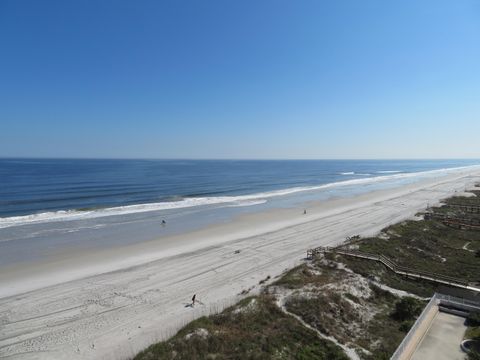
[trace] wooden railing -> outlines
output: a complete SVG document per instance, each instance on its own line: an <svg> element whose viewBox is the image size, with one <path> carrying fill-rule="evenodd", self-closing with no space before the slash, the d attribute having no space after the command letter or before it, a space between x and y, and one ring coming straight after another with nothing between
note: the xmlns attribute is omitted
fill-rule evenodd
<svg viewBox="0 0 480 360"><path fill-rule="evenodd" d="M480 206L478 205L457 204L456 204L447 204L444 206L459 208L468 212L475 213L480 213Z"/></svg>
<svg viewBox="0 0 480 360"><path fill-rule="evenodd" d="M432 220L432 219L440 221L446 225L453 227L466 229L471 230L480 230L480 219L472 218L457 217L451 216L445 214L441 214L433 212L427 212L424 216L425 220Z"/></svg>
<svg viewBox="0 0 480 360"><path fill-rule="evenodd" d="M376 261L381 263L389 269L397 274L411 278L422 279L438 283L476 291L480 291L480 289L473 286L466 280L441 274L427 272L399 265L390 259L384 256L371 253L354 250L345 249L340 247L335 248L331 247L318 247L307 250L307 258L311 259L320 254L329 253L333 253Z"/></svg>

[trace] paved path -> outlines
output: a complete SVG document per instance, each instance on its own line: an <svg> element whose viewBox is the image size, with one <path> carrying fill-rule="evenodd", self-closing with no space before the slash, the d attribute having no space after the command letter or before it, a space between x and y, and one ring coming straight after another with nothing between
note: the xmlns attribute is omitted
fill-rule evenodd
<svg viewBox="0 0 480 360"><path fill-rule="evenodd" d="M455 315L439 312L433 322L430 328L410 360L462 360L467 358L460 348L460 344L463 338L466 328L464 324L465 319Z"/></svg>

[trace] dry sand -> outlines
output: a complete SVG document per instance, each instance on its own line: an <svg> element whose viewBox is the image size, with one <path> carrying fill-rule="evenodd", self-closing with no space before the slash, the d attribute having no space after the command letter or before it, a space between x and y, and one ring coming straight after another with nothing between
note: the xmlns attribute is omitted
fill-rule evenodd
<svg viewBox="0 0 480 360"><path fill-rule="evenodd" d="M309 247L338 244L351 234L372 235L389 225L411 217L419 210L472 186L480 180L480 170L476 167L434 179L426 180L394 189L378 191L356 197L308 204L308 215L303 215L303 208L277 210L238 218L231 222L188 234L174 236L156 241L89 254L73 252L59 255L47 263L21 265L1 271L0 279L0 357L11 359L127 359L155 341L171 336L181 326L199 316L218 311L238 300L241 292L248 289L257 291L259 281L269 276L274 277L302 261ZM192 308L187 305L194 292L201 303Z"/></svg>

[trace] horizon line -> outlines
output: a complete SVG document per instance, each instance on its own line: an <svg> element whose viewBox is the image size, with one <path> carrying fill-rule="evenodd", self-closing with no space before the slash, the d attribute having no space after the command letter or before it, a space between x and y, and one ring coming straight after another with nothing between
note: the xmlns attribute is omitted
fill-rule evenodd
<svg viewBox="0 0 480 360"><path fill-rule="evenodd" d="M473 157L446 157L430 158L426 157L410 158L395 157L391 158L373 158L352 158L342 157L334 158L336 157L328 158L232 158L213 157L209 158L171 157L60 157L48 156L44 157L30 156L0 156L0 160L19 159L42 160L147 160L170 161L186 160L191 161L343 161L349 161L388 160L396 161L407 160L475 160L480 160L480 157L477 158Z"/></svg>

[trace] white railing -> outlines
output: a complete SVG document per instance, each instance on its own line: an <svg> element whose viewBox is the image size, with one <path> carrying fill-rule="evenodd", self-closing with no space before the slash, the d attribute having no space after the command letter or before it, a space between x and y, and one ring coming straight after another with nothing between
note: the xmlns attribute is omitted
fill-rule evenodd
<svg viewBox="0 0 480 360"><path fill-rule="evenodd" d="M390 360L399 360L403 358L408 359L408 357L404 357L406 349L407 351L410 347L413 351L417 344L414 347L412 343L413 338L417 336L420 341L424 334L419 335L417 332L427 319L433 306L437 306L441 303L446 305L450 305L469 308L470 310L474 309L475 310L480 311L480 303L474 301L443 294L435 293L414 324L396 350ZM424 329L427 330L428 326Z"/></svg>
<svg viewBox="0 0 480 360"><path fill-rule="evenodd" d="M448 295L442 294L436 294L438 299L439 299L442 304L453 305L459 305L465 307L472 308L475 310L480 311L480 302L476 301L473 301Z"/></svg>
<svg viewBox="0 0 480 360"><path fill-rule="evenodd" d="M417 331L426 319L430 312L432 308L438 306L439 299L438 298L438 294L435 293L430 300L407 334L394 353L390 359L393 360L397 360L401 359L402 355L404 355L405 350L411 345L412 338L417 335Z"/></svg>

